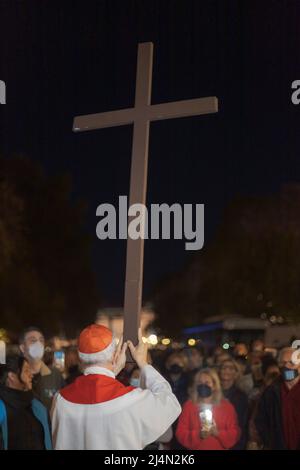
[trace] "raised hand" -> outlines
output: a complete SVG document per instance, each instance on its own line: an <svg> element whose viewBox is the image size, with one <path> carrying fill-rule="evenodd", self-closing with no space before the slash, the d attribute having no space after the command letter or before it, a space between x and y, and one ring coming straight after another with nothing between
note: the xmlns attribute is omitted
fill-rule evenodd
<svg viewBox="0 0 300 470"><path fill-rule="evenodd" d="M123 337L122 335L118 344L114 358L113 363L113 371L116 376L118 375L125 366L126 362L126 357L127 343L123 343Z"/></svg>
<svg viewBox="0 0 300 470"><path fill-rule="evenodd" d="M148 364L147 359L147 355L148 349L147 344L144 343L142 339L142 335L141 328L139 328L138 333L138 343L135 347L133 344L130 340L128 341L127 342L129 349L133 359L134 359L138 366L140 368L141 368Z"/></svg>

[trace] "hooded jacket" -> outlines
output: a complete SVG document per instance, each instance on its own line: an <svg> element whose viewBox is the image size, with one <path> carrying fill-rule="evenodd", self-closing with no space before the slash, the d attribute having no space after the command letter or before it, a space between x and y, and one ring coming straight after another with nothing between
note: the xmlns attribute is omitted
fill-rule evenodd
<svg viewBox="0 0 300 470"><path fill-rule="evenodd" d="M51 435L48 417L47 409L36 399L31 391L26 392L12 389L5 386L0 386L0 429L1 433L0 448L4 449L19 450L49 450L52 448L51 441Z"/></svg>

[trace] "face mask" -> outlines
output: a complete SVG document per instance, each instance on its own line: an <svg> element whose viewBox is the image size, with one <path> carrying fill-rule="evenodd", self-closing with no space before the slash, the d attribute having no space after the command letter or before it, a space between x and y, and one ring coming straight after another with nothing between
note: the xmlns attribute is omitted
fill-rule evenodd
<svg viewBox="0 0 300 470"><path fill-rule="evenodd" d="M139 387L140 385L140 380L137 378L131 378L130 381L130 385L134 387Z"/></svg>
<svg viewBox="0 0 300 470"><path fill-rule="evenodd" d="M30 355L31 359L35 359L37 360L42 359L42 358L44 354L44 346L43 344L39 342L35 342L29 346L29 357Z"/></svg>
<svg viewBox="0 0 300 470"><path fill-rule="evenodd" d="M176 364L172 364L174 365L171 365L169 369L168 369L171 374L181 374L183 369L180 365Z"/></svg>
<svg viewBox="0 0 300 470"><path fill-rule="evenodd" d="M203 398L207 398L211 396L212 394L212 388L206 384L200 384L197 386L197 390L199 397Z"/></svg>
<svg viewBox="0 0 300 470"><path fill-rule="evenodd" d="M282 375L284 381L288 382L293 380L298 377L299 373L297 369L290 369L286 367L283 367L281 371L281 375Z"/></svg>

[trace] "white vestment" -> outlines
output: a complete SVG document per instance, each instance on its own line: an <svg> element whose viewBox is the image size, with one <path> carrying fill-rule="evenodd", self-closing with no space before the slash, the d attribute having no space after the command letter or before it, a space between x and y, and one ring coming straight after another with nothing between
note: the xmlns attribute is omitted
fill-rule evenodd
<svg viewBox="0 0 300 470"><path fill-rule="evenodd" d="M56 450L141 450L147 445L157 440L171 425L177 418L181 412L181 406L173 393L169 384L150 364L142 368L140 382L142 387L131 390L127 393L107 401L91 404L74 403L67 400L59 393L55 397L52 409L52 419L53 445ZM112 372L106 369L98 367L91 367L85 370L85 374L100 374L108 376L116 380Z"/></svg>

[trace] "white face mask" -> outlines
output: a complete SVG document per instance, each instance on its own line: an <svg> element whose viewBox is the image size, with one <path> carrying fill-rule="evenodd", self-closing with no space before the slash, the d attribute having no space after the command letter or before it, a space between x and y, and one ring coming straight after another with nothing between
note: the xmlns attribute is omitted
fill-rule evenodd
<svg viewBox="0 0 300 470"><path fill-rule="evenodd" d="M31 359L33 359L37 360L42 359L42 358L44 354L44 345L38 341L29 346L29 355Z"/></svg>

